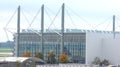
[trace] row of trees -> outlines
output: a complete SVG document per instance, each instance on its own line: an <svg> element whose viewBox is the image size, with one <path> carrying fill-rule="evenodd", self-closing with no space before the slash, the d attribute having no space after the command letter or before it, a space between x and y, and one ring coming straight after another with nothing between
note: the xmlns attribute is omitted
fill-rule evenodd
<svg viewBox="0 0 120 67"><path fill-rule="evenodd" d="M48 54L47 63L53 64L57 62L56 57L55 59L55 54L52 52L51 52ZM63 53L64 54L60 54L59 59L59 63L69 63L70 61L67 55ZM35 57L39 58L43 60L44 58L43 54L41 52L37 52L39 53L36 53L34 57ZM31 53L29 52L27 52L23 54L23 57L30 57L31 55Z"/></svg>
<svg viewBox="0 0 120 67"><path fill-rule="evenodd" d="M109 61L105 59L104 60L100 60L100 58L96 57L95 56L93 63L93 64L98 65L105 65L105 66L109 65Z"/></svg>

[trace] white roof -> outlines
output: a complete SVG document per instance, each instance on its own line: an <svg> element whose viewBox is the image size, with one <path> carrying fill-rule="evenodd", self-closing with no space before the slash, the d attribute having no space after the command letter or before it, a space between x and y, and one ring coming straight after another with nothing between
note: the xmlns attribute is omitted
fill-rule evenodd
<svg viewBox="0 0 120 67"><path fill-rule="evenodd" d="M22 62L30 58L28 57L0 57L0 62Z"/></svg>
<svg viewBox="0 0 120 67"><path fill-rule="evenodd" d="M23 62L29 59L33 61L41 62L45 62L44 61L38 58L32 57L0 57L0 62Z"/></svg>

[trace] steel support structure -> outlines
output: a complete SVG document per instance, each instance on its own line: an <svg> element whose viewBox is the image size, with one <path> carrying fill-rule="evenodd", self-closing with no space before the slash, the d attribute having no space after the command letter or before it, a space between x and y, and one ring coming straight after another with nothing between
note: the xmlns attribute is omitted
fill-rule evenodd
<svg viewBox="0 0 120 67"><path fill-rule="evenodd" d="M19 56L19 45L20 33L20 5L18 8L18 13L17 17L18 15L17 20L17 36L16 47L17 45L16 51L16 53L17 51L16 56Z"/></svg>
<svg viewBox="0 0 120 67"><path fill-rule="evenodd" d="M62 27L61 32L61 54L65 52L63 51L64 49L64 13L65 15L64 10L65 6L63 2L62 8L62 12L61 21L61 29Z"/></svg>
<svg viewBox="0 0 120 67"><path fill-rule="evenodd" d="M113 37L115 40L115 15L113 15Z"/></svg>
<svg viewBox="0 0 120 67"><path fill-rule="evenodd" d="M42 49L41 47L42 51L41 51L44 56L44 38L43 40L44 33L43 35L44 31L44 5L42 5L41 10L41 39ZM43 59L44 59L44 58L43 57Z"/></svg>

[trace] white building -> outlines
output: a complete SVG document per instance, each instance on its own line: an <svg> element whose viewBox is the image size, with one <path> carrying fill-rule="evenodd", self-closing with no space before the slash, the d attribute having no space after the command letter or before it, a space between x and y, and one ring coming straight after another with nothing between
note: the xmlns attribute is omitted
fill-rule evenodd
<svg viewBox="0 0 120 67"><path fill-rule="evenodd" d="M34 33L31 33L31 30L29 34L28 32L26 33L20 32L20 7L19 5L18 12L18 21L17 32L14 36L15 48L15 56L22 56L24 52L28 51L27 50L31 51L33 57L35 53L35 52L39 51L43 52L44 56L44 58L48 56L48 52L49 54L50 50L52 50L58 55L64 52L65 52L73 58L73 62L78 63L91 64L95 57L99 57L101 59L107 59L109 60L111 64L120 64L119 53L119 46L120 40L119 42L120 37L120 33L118 32L116 32L115 39L113 33L114 31L115 33L115 16L113 16L113 28L113 32L105 31L92 31L86 30L88 31L83 30L79 30L65 31L64 28L64 3L62 6L61 28L60 32L55 33L57 32L52 33L50 32L46 32L42 31L44 30L44 5L42 5L41 10L41 32L37 32L37 35L34 31Z"/></svg>
<svg viewBox="0 0 120 67"><path fill-rule="evenodd" d="M116 33L115 37L114 39L114 34L111 32L104 32L106 31L102 32L98 31L100 32L87 32L86 35L86 64L91 64L95 57L99 57L101 60L105 59L109 60L110 64L120 64L120 57L119 59L120 56L120 52L119 54L120 48L120 33Z"/></svg>
<svg viewBox="0 0 120 67"><path fill-rule="evenodd" d="M76 39L74 40L70 42L69 43L69 47L71 43L71 45L73 45L72 42L74 42L74 44L78 44L75 40L81 38L82 38L82 40L85 40L82 42L86 42L82 45L85 45L85 53L86 54L84 54L84 52L84 51L80 51L79 57L76 58L78 59L80 59L82 55L84 58L84 55L85 55L85 61L84 59L86 65L87 64L92 64L93 61L95 57L99 57L102 60L106 59L109 60L110 64L119 64L120 61L119 55L120 56L119 50L120 52L119 46L120 48L120 32L116 32L115 37L114 39L114 35L113 32L109 31L95 31L91 30L93 31L87 30L88 31L84 30L70 30L65 32L66 33L68 33L65 35L71 34L73 34L68 37L70 38L66 37L67 39L65 40L70 39ZM34 53L35 51L33 49L37 50L34 47L31 46L34 45L34 41L35 39L35 42L40 42L39 38L40 39L39 37L37 41L37 38L38 36L34 34L30 35L33 32L27 33L27 32L25 33L21 33L20 38L21 38L20 41L21 44L18 46L22 47L18 49L20 49L20 51L16 51L14 52L19 53L19 56L22 56L21 50L23 45L24 45L24 49L26 50L22 50L23 54L27 49L28 47L26 45L28 44L29 45L30 42L32 44L29 47L33 47L32 48L30 48L31 53L35 54ZM56 55L60 55L58 54L60 50L61 49L53 48L55 47L50 45L49 43L49 48L46 47L48 46L44 46L44 50L46 58L47 58L47 52L49 52L48 48L49 49L56 49L54 50ZM55 38L56 42L58 40L56 39L60 39L55 37L58 36L53 33L48 32L43 34L47 35L45 37L45 39L48 39L50 38L48 37L52 35L52 38ZM71 50L67 45L66 47L70 49L67 49L71 54L75 54L75 55L73 55L73 57L75 58L74 56L76 56L76 55L77 54L73 52L78 49L75 49L78 46L71 47L74 48L74 50ZM54 43L51 38L49 39L52 40L48 42L51 42L50 43L52 42L52 44L53 45L56 45L55 41ZM84 36L85 37L81 37L82 34L80 33L84 33ZM58 50L58 53L56 53L56 50ZM81 42L81 40L81 39L79 40L77 40ZM49 41L48 40L44 41L47 42ZM78 62L76 63L80 63L82 62ZM32 40L30 39L34 39L34 40ZM59 43L61 42L57 43L60 45ZM38 44L39 46L41 45L39 44ZM25 41L25 45L24 43ZM33 45L32 43L33 41ZM81 50L83 50L82 48ZM81 52L82 52L83 52L82 54ZM75 37L76 36L78 37ZM80 47L81 49L81 46Z"/></svg>

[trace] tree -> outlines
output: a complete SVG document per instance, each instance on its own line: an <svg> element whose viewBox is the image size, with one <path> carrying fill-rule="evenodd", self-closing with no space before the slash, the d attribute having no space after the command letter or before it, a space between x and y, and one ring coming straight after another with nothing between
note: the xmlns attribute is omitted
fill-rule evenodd
<svg viewBox="0 0 120 67"><path fill-rule="evenodd" d="M105 59L102 61L102 64L106 65L105 66L109 65L109 61Z"/></svg>
<svg viewBox="0 0 120 67"><path fill-rule="evenodd" d="M27 52L23 54L23 57L30 57L31 53L29 52Z"/></svg>
<svg viewBox="0 0 120 67"><path fill-rule="evenodd" d="M62 63L69 63L71 61L67 58L69 57L65 54L61 54L59 58L59 62Z"/></svg>
<svg viewBox="0 0 120 67"><path fill-rule="evenodd" d="M97 57L96 56L93 62L93 64L98 65L101 63L100 59Z"/></svg>
<svg viewBox="0 0 120 67"><path fill-rule="evenodd" d="M39 52L35 54L35 57L39 58L43 60L44 57L42 53L40 52Z"/></svg>
<svg viewBox="0 0 120 67"><path fill-rule="evenodd" d="M55 54L52 52L50 52L48 56L48 61L47 62L52 64L56 63Z"/></svg>

